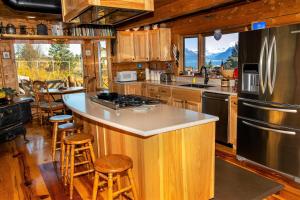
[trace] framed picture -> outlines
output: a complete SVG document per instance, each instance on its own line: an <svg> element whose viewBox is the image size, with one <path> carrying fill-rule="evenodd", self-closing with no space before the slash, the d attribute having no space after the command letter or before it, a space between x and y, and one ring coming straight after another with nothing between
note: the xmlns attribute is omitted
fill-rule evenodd
<svg viewBox="0 0 300 200"><path fill-rule="evenodd" d="M3 59L10 59L10 52L3 52Z"/></svg>

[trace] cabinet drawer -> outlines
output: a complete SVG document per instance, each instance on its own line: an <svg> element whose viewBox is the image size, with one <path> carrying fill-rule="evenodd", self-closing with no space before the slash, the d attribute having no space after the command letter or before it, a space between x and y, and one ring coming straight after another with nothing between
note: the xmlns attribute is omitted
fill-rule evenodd
<svg viewBox="0 0 300 200"><path fill-rule="evenodd" d="M171 88L169 87L160 86L158 89L159 93L160 96L169 97L171 96Z"/></svg>
<svg viewBox="0 0 300 200"><path fill-rule="evenodd" d="M178 99L180 99L188 101L201 102L201 96L202 92L197 90L190 90L180 89L174 88L172 91L172 97Z"/></svg>

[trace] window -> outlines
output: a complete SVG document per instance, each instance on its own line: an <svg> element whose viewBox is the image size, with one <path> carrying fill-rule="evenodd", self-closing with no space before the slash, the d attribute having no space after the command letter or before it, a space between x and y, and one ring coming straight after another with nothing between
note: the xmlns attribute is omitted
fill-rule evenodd
<svg viewBox="0 0 300 200"><path fill-rule="evenodd" d="M18 72L18 79L20 84L24 79L33 81L38 80L46 81L55 80L62 80L67 82L68 78L69 77L75 86L83 86L83 69L81 48L81 44L42 44L20 43L14 44L15 56L15 60Z"/></svg>
<svg viewBox="0 0 300 200"><path fill-rule="evenodd" d="M221 67L222 66L226 69L233 69L237 67L238 65L238 33L233 33L231 34L224 34L220 40L219 41L215 40L213 36L205 37L205 66L211 69L217 69Z"/></svg>
<svg viewBox="0 0 300 200"><path fill-rule="evenodd" d="M103 40L98 43L98 49L99 57L98 55L99 63L99 72L100 84L100 88L103 88L108 89L109 87L109 70L108 66L107 49L107 42L104 40Z"/></svg>
<svg viewBox="0 0 300 200"><path fill-rule="evenodd" d="M194 37L184 37L184 71L197 71L198 69L199 58L199 54L198 37L196 36Z"/></svg>

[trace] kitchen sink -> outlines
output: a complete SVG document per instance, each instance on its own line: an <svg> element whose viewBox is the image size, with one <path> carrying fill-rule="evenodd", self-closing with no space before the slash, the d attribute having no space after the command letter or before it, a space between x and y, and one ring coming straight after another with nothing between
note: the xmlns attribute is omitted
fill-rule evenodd
<svg viewBox="0 0 300 200"><path fill-rule="evenodd" d="M200 88L204 88L215 87L211 85L199 84L184 84L179 86L188 87Z"/></svg>

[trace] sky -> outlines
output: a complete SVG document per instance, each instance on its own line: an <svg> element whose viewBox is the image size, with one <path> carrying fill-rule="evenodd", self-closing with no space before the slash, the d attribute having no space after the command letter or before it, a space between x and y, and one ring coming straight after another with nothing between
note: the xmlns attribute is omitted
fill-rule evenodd
<svg viewBox="0 0 300 200"><path fill-rule="evenodd" d="M206 52L207 55L210 54L222 52L226 50L226 49L235 45L238 41L238 33L234 33L232 34L224 34L220 40L219 41L215 40L213 36L207 37L205 38Z"/></svg>
<svg viewBox="0 0 300 200"><path fill-rule="evenodd" d="M71 47L69 48L71 52L75 55L81 55L81 44L70 44L69 46ZM49 49L51 45L49 44L31 44L34 46L38 45L41 46L41 50L44 55L48 56ZM18 45L17 43L16 45Z"/></svg>
<svg viewBox="0 0 300 200"><path fill-rule="evenodd" d="M195 52L198 52L198 38L185 38L185 48L186 48Z"/></svg>

